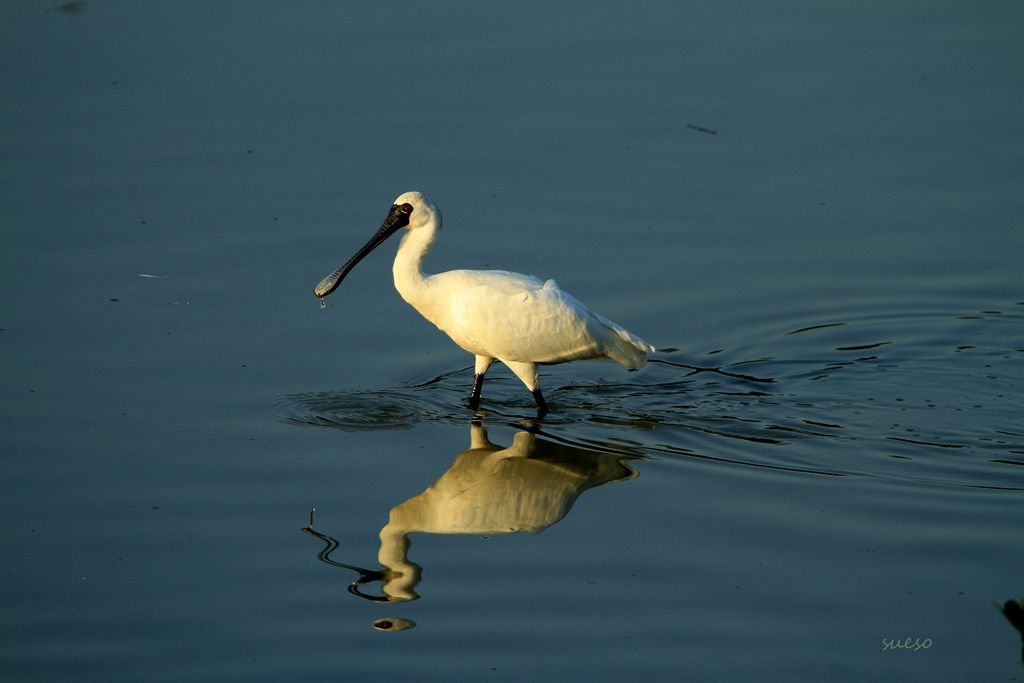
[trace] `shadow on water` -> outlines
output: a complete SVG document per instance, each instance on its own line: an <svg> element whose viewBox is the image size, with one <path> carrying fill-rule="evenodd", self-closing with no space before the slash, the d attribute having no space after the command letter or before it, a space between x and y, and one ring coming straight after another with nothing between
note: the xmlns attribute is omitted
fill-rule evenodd
<svg viewBox="0 0 1024 683"><path fill-rule="evenodd" d="M1024 664L1024 600L1017 601L1013 600L1007 600L1001 607L997 606L1011 626L1020 634L1022 643L1021 660Z"/></svg>
<svg viewBox="0 0 1024 683"><path fill-rule="evenodd" d="M632 374L605 363L573 364L569 371L542 378L552 413L536 421L531 397L514 378L499 371L490 377L479 417L530 429L556 442L628 455L680 458L822 476L870 476L935 485L1024 490L1024 431L1018 426L1024 409L1020 303L1003 310L989 309L979 312L895 314L785 325L755 342L711 351L699 356L668 349L658 353L645 368ZM473 415L466 405L472 369L468 367L438 374L429 373L388 388L310 392L288 395L275 402L274 411L286 423L351 431L405 429L426 423L462 425ZM560 375L586 379L558 385Z"/></svg>
<svg viewBox="0 0 1024 683"><path fill-rule="evenodd" d="M544 439L528 431L518 431L508 447L492 443L480 422L474 422L470 429L470 447L457 455L449 469L424 491L391 509L388 522L380 532L379 571L340 562L329 557L340 545L337 540L314 529L313 509L310 513L310 526L301 529L326 544L317 556L323 562L355 573L356 577L349 587L350 593L374 602L397 603L419 599L417 589L423 569L409 558L410 533L494 535L522 532L537 533L559 522L568 514L578 496L589 489L636 477L636 471L629 466L629 460L641 457L581 448ZM392 617L374 622L377 630L404 630L415 625L408 620ZM378 582L380 594L372 594L368 587Z"/></svg>

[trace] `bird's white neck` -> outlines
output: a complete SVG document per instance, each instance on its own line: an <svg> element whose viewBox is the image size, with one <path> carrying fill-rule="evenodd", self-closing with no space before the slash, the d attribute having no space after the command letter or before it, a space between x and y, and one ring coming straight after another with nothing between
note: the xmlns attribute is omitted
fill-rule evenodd
<svg viewBox="0 0 1024 683"><path fill-rule="evenodd" d="M439 232L439 226L433 223L409 230L402 238L393 266L394 285L404 300L422 312L422 308L429 293L427 278L422 271L422 261L433 245Z"/></svg>

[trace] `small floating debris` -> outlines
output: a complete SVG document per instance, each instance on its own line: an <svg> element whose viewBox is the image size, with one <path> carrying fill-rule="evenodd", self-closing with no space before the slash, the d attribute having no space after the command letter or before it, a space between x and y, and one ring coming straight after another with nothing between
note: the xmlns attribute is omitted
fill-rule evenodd
<svg viewBox="0 0 1024 683"><path fill-rule="evenodd" d="M378 619L373 622L373 628L378 631L385 632L396 632L410 629L416 626L415 622L405 619L397 617L387 617Z"/></svg>
<svg viewBox="0 0 1024 683"><path fill-rule="evenodd" d="M686 124L686 128L687 127L696 131L712 135L717 135L718 131L701 126L696 125L692 124Z"/></svg>
<svg viewBox="0 0 1024 683"><path fill-rule="evenodd" d="M138 277L146 279L165 279L169 276L159 275L144 273L138 273L137 276Z"/></svg>

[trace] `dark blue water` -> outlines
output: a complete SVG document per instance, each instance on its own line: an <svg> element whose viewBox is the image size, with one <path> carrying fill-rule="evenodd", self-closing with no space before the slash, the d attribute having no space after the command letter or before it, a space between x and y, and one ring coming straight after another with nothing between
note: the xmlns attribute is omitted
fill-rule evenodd
<svg viewBox="0 0 1024 683"><path fill-rule="evenodd" d="M403 4L11 2L0 8L0 231L1 586L0 673L9 680L628 680L1017 680L1022 674L1021 637L999 607L1024 597L1024 269L1023 11L1016 4L899 3L893 6L600 4L497 6ZM391 243L360 264L322 311L310 290L370 236L399 192L425 190L444 212L446 227L426 268L504 268L548 278L660 348L650 365L633 374L609 362L546 367L540 378L553 413L536 421L530 395L504 367L491 369L478 421L466 407L472 360L404 303L390 284Z"/></svg>

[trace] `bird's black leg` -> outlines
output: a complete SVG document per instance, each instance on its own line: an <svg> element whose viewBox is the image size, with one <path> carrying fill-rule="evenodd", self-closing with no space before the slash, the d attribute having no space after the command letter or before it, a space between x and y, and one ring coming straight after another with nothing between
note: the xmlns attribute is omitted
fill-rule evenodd
<svg viewBox="0 0 1024 683"><path fill-rule="evenodd" d="M479 408L482 386L484 378L484 374L475 374L470 398L469 396L469 407L476 411Z"/></svg>
<svg viewBox="0 0 1024 683"><path fill-rule="evenodd" d="M537 417L540 418L544 417L549 411L548 406L539 387L534 389L532 393L537 405Z"/></svg>

